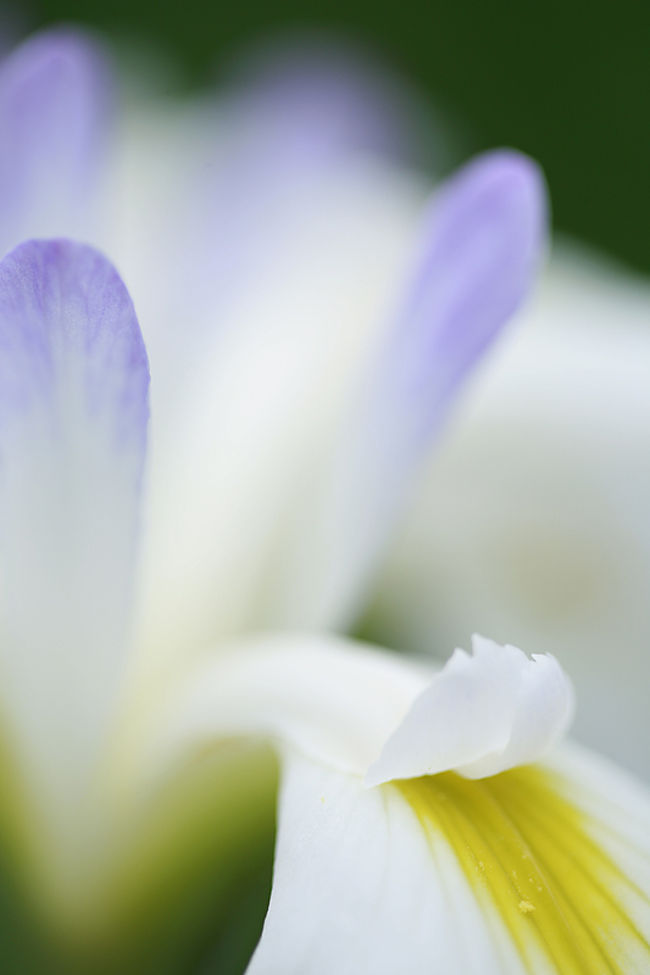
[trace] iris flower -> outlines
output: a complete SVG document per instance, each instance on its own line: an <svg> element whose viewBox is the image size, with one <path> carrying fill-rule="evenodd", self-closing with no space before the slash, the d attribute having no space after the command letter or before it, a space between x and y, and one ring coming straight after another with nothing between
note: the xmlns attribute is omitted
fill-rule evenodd
<svg viewBox="0 0 650 975"><path fill-rule="evenodd" d="M322 320L309 275L298 328L271 307L266 318L242 317L235 328L211 310L210 297L242 307L227 291L250 259L249 287L262 289L253 269L275 243L268 230L292 236L282 219L242 240L231 238L201 261L205 240L176 240L180 275L161 262L147 309L168 304L178 319L172 337L146 311L153 379L160 361L161 392L153 395L149 430L149 362L133 303L119 273L99 250L43 228L89 220L102 85L91 45L56 34L33 40L4 66L0 89L3 233L17 237L0 264L0 521L2 589L0 656L4 753L3 826L17 887L50 935L44 959L31 943L29 963L45 971L166 971L179 964L178 929L206 905L193 900L194 882L209 867L215 883L207 899L224 911L270 818L279 768L278 826L273 888L264 931L249 968L251 973L440 972L643 972L650 959L650 804L643 788L562 739L572 713L572 688L554 658L475 638L472 657L458 650L443 671L332 635L357 617L392 520L461 383L532 284L544 239L544 192L535 164L511 151L480 156L442 187L426 210L399 293L362 342ZM339 139L267 161L279 165L274 200L314 186L342 168ZM193 282L186 307L175 305L167 276ZM238 156L234 189L255 191ZM222 195L217 210L230 229L241 226Z"/></svg>

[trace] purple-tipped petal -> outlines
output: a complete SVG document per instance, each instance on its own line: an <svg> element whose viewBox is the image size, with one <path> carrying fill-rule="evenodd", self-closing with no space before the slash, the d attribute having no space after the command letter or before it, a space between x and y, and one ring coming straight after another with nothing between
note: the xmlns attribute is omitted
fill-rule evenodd
<svg viewBox="0 0 650 975"><path fill-rule="evenodd" d="M69 408L76 407L85 412L89 421L101 423L116 448L143 452L148 414L148 368L146 352L131 300L116 270L104 256L91 247L66 240L24 242L0 262L0 448L13 423L27 421L39 410L48 413L51 436L69 438Z"/></svg>
<svg viewBox="0 0 650 975"><path fill-rule="evenodd" d="M204 156L186 181L195 189L183 218L188 221L178 292L182 306L174 315L183 314L190 292L200 320L205 314L212 327L217 315L230 312L229 304L266 281L271 262L292 258L297 238L320 220L319 234L324 237L323 218L327 194L341 194L361 165L400 154L413 155L413 105L399 85L341 47L310 43L266 46L239 65L226 92L221 94L216 115L207 114L202 120L203 133L215 133ZM171 241L175 267L179 268L176 239Z"/></svg>
<svg viewBox="0 0 650 975"><path fill-rule="evenodd" d="M410 487L419 463L445 418L446 410L486 348L520 304L534 280L545 241L546 216L544 183L534 162L512 151L489 152L470 163L438 193L426 222L413 275L342 428L342 442L330 469L322 471L315 494L301 515L299 535L295 538L284 573L277 572L272 599L275 613L286 622L304 626L349 626L360 610L375 566Z"/></svg>
<svg viewBox="0 0 650 975"><path fill-rule="evenodd" d="M416 114L418 107L415 96L381 66L374 64L360 51L339 43L335 44L304 38L287 42L266 43L237 65L234 74L243 104L260 119L272 119L278 137L285 135L286 150L295 157L311 157L314 162L330 154L355 151L372 152L385 157L413 152L415 147Z"/></svg>
<svg viewBox="0 0 650 975"><path fill-rule="evenodd" d="M118 684L130 607L141 478L148 414L148 364L135 313L124 284L110 263L94 249L60 239L23 243L0 263L0 545L3 574L0 613L0 662L2 706L20 743L27 751L34 773L44 777L51 767L59 774L62 760L74 776L85 761L90 768Z"/></svg>
<svg viewBox="0 0 650 975"><path fill-rule="evenodd" d="M385 363L379 372L379 396L391 391L412 406L414 423L426 431L440 421L440 409L526 295L535 277L543 250L546 228L546 206L543 180L537 167L530 159L512 151L494 151L472 161L440 191L434 202L423 236L421 257L415 274L406 292L388 343Z"/></svg>
<svg viewBox="0 0 650 975"><path fill-rule="evenodd" d="M81 33L59 29L37 34L15 50L0 68L0 255L26 237L62 235L91 236L92 219L96 212L95 189L99 173L110 101L108 73L102 52L93 41Z"/></svg>

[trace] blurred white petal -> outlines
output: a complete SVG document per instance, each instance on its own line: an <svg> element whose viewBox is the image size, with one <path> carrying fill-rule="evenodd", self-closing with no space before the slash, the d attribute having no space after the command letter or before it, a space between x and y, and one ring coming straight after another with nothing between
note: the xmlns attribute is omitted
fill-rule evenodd
<svg viewBox="0 0 650 975"><path fill-rule="evenodd" d="M240 735L251 735L294 745L308 754L335 767L362 775L378 756L385 741L403 719L413 701L427 685L431 671L390 654L365 647L340 638L307 634L301 635L273 635L219 646L212 662L198 663L171 691L163 709L153 713L151 756L143 759L143 766L158 769L177 760L199 743Z"/></svg>
<svg viewBox="0 0 650 975"><path fill-rule="evenodd" d="M32 787L35 772L38 802L47 804L54 819L57 803L63 803L70 828L75 828L70 814L94 775L108 717L113 713L124 663L132 597L141 482L148 416L148 365L132 303L117 273L102 255L88 247L66 241L30 241L13 250L0 264L0 445L0 502L3 586L0 614L3 711Z"/></svg>
<svg viewBox="0 0 650 975"><path fill-rule="evenodd" d="M0 257L27 237L73 235L85 239L93 235L98 217L97 192L109 126L110 82L101 46L83 33L59 28L36 34L3 60L0 69Z"/></svg>
<svg viewBox="0 0 650 975"><path fill-rule="evenodd" d="M424 456L443 426L451 406L488 348L530 290L545 246L546 214L545 192L540 173L532 161L516 153L500 150L479 155L443 185L427 210L403 288L390 319L378 331L353 391L341 412L336 440L311 473L305 471L302 495L296 494L294 520L269 584L267 624L348 629L360 613L383 550Z"/></svg>
<svg viewBox="0 0 650 975"><path fill-rule="evenodd" d="M146 587L142 639L162 657L212 644L216 639L264 624L267 587L293 522L296 496L334 437L341 405L350 394L376 325L397 286L420 201L414 185L370 164L330 173L293 232L273 244L262 278L239 295L226 320L197 340L189 369L175 373L176 391L168 394L169 382L154 388L152 409L160 421L153 430L148 546L143 567ZM156 370L156 344L152 349L152 371Z"/></svg>

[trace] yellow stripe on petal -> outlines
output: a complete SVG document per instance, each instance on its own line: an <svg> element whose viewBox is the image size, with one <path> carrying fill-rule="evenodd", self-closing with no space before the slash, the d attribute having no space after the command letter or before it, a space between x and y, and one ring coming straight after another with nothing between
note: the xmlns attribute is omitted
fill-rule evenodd
<svg viewBox="0 0 650 975"><path fill-rule="evenodd" d="M571 786L558 772L531 765L479 780L467 780L451 772L394 783L413 808L434 845L442 837L449 843L482 907L500 917L525 965L535 972L540 970L540 958L547 960L542 969L569 975L650 972L650 897L629 878L595 837L602 833L603 825L566 798Z"/></svg>

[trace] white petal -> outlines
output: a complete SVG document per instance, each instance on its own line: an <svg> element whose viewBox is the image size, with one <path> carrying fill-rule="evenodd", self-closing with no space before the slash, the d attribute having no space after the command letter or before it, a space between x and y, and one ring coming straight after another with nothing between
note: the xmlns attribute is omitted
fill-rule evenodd
<svg viewBox="0 0 650 975"><path fill-rule="evenodd" d="M90 248L67 241L30 241L13 250L0 264L0 562L3 574L0 613L0 658L2 705L10 733L27 753L26 766L61 799L81 774L91 774L119 685L130 610L140 492L148 416L148 370L146 354L130 298L116 271L102 255Z"/></svg>
<svg viewBox="0 0 650 975"><path fill-rule="evenodd" d="M220 103L185 106L180 114L152 115L150 106L135 118L120 169L123 200L117 210L118 252L126 256L154 374L150 497L143 567L142 641L147 665L163 667L223 637L271 625L268 590L272 588L270 566L279 564L295 519L295 494L328 447L340 405L353 387L367 345L398 280L424 193L419 179L366 147L368 132L387 120L386 98L335 61L330 74L310 57L297 76L283 77L234 88ZM160 266L168 268L161 288Z"/></svg>
<svg viewBox="0 0 650 975"><path fill-rule="evenodd" d="M365 606L368 588L383 547L411 489L415 475L434 438L439 435L454 400L486 350L526 296L534 280L544 243L545 201L541 177L533 162L513 152L496 151L475 158L439 190L426 214L401 295L386 327L381 327L340 417L336 440L315 470L305 471L294 501L295 515L280 558L275 562L268 584L269 623L295 627L349 629Z"/></svg>
<svg viewBox="0 0 650 975"><path fill-rule="evenodd" d="M475 636L473 658L458 650L443 670L432 678L431 670L404 658L338 638L294 635L264 637L223 646L215 660L197 665L169 690L167 704L154 717L154 768L202 740L235 735L254 735L291 745L305 754L343 770L367 776L366 785L453 770L471 779L537 760L565 733L572 713L573 697L570 684L556 660L547 654L530 660L519 650Z"/></svg>
<svg viewBox="0 0 650 975"><path fill-rule="evenodd" d="M295 231L270 251L262 281L241 293L229 319L198 341L191 371L177 370L173 416L164 398L169 385L154 388L153 410L158 419L153 437L148 546L144 555L145 595L143 641L154 656L174 658L246 630L267 628L267 590L296 516L295 495L328 448L341 406L351 389L374 326L399 270L413 218L415 190L382 170L367 165L338 169L321 180Z"/></svg>
<svg viewBox="0 0 650 975"><path fill-rule="evenodd" d="M366 784L373 785L392 780L437 773L452 769L469 778L489 776L513 767L538 760L567 730L573 711L573 696L570 684L555 658L550 655L536 655L531 659L515 647L499 645L482 637L473 636L473 657L458 649L444 668L415 701L405 719L386 743L379 759L369 770Z"/></svg>
<svg viewBox="0 0 650 975"><path fill-rule="evenodd" d="M525 970L504 938L504 953L498 951L499 936L490 929L448 844L441 835L432 844L413 810L394 788L366 790L358 778L338 773L296 755L286 755L280 803L273 890L262 939L248 969L248 975L391 975L402 972L412 975L494 975ZM505 958L514 964L503 968Z"/></svg>
<svg viewBox="0 0 650 975"><path fill-rule="evenodd" d="M153 754L141 762L157 770L203 741L238 735L251 735L293 745L299 750L334 767L362 775L379 754L383 743L404 717L415 697L424 689L430 672L402 658L332 637L304 636L273 636L222 646L215 661L197 664L183 682L173 685L164 713L155 713Z"/></svg>
<svg viewBox="0 0 650 975"><path fill-rule="evenodd" d="M293 755L287 756L280 805L273 892L261 941L249 967L248 975L392 975L396 972L483 975L584 975L589 972L643 973L650 963L650 846L648 838L650 796L586 755L568 753L558 760L563 772L536 765L473 782L450 773L365 790L359 781Z"/></svg>

